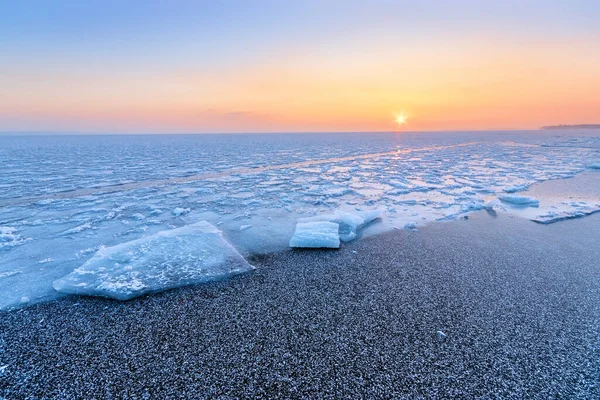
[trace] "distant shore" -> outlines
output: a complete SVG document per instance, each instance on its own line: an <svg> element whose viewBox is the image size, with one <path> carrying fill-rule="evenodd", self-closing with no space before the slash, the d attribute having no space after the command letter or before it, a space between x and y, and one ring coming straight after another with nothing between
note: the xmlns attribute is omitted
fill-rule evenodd
<svg viewBox="0 0 600 400"><path fill-rule="evenodd" d="M256 272L219 282L174 290L125 302L75 296L0 314L0 397L15 399L30 397L69 398L394 398L401 397L600 398L600 378L598 371L600 316L600 270L597 244L600 239L600 214L545 226L506 216L493 217L481 211L464 220L429 225L416 232L402 230L350 243L337 251L292 251L253 257Z"/></svg>
<svg viewBox="0 0 600 400"><path fill-rule="evenodd" d="M544 130L551 130L572 129L600 129L600 124L580 124L576 125L561 125L549 126L545 126L540 129Z"/></svg>

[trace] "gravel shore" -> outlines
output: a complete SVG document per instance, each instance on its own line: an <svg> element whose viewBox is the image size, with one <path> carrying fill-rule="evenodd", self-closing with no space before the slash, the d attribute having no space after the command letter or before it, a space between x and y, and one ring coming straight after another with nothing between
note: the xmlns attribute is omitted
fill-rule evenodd
<svg viewBox="0 0 600 400"><path fill-rule="evenodd" d="M163 398L461 398L600 398L600 214L543 226L520 218L493 217L481 211L464 220L430 225L416 232L398 231L353 242L336 251L291 251L251 258L258 270L233 279L161 293L126 302L76 296L0 314L0 396L9 399L32 398Z"/></svg>

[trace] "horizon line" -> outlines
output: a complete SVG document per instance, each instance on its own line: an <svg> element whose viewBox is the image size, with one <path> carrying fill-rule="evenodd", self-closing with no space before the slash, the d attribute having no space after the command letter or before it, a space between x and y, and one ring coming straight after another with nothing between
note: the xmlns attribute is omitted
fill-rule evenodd
<svg viewBox="0 0 600 400"><path fill-rule="evenodd" d="M406 130L384 130L362 131L283 131L279 132L273 131L247 131L215 132L127 132L119 131L115 132L105 131L45 131L41 130L27 131L0 131L0 136L67 136L82 135L105 136L132 135L232 135L253 135L302 134L359 134L364 133L375 134L398 133L396 134L411 133L437 133L474 132L493 132L516 131L536 131L543 130L543 126L538 128L510 128L488 129L460 129Z"/></svg>

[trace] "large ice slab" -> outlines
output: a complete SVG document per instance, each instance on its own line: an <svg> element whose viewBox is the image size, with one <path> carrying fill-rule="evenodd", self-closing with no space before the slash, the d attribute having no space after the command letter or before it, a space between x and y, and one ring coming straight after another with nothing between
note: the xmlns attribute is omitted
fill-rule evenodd
<svg viewBox="0 0 600 400"><path fill-rule="evenodd" d="M57 291L65 293L102 296L125 300L133 298L149 292L154 292L176 287L219 279L255 269L222 237L221 231L207 222L203 221L198 223L171 230L162 231L150 236L98 250L92 258L68 275L55 281L53 285Z"/></svg>
<svg viewBox="0 0 600 400"><path fill-rule="evenodd" d="M339 226L337 223L328 221L311 221L307 222L301 222L297 223L294 235L292 237L289 243L290 247L305 248L339 248L340 244L339 231Z"/></svg>

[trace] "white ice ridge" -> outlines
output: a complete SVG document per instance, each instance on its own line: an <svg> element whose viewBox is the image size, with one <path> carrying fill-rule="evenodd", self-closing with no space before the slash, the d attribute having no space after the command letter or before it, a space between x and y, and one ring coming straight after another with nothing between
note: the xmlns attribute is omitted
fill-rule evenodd
<svg viewBox="0 0 600 400"><path fill-rule="evenodd" d="M381 216L382 210L358 211L349 212L340 210L335 210L333 214L328 214L305 218L298 220L295 232L289 243L290 247L315 248L339 248L340 241L347 242L356 238L358 231L368 224Z"/></svg>
<svg viewBox="0 0 600 400"><path fill-rule="evenodd" d="M513 195L505 195L503 196L499 196L500 201L516 206L525 207L539 207L539 200L535 198L527 196Z"/></svg>
<svg viewBox="0 0 600 400"><path fill-rule="evenodd" d="M0 249L4 247L16 246L21 244L29 240L29 238L24 238L18 234L15 228L3 226L0 226Z"/></svg>
<svg viewBox="0 0 600 400"><path fill-rule="evenodd" d="M56 290L63 293L104 296L124 300L130 299L149 292L154 292L187 285L214 280L255 269L222 236L222 232L204 220L194 224L175 229L162 231L150 236L109 247L100 248L92 258L68 275L55 281L53 285Z"/></svg>

